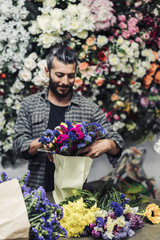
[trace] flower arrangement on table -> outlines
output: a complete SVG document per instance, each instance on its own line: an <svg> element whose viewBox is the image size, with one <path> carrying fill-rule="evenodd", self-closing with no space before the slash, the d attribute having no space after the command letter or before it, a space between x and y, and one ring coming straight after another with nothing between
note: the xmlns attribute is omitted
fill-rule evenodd
<svg viewBox="0 0 160 240"><path fill-rule="evenodd" d="M106 128L105 130L99 123L90 123L88 124L84 122L73 124L71 122L67 121L63 122L53 130L49 129L46 130L44 134L40 137L39 142L46 145L49 150L53 153L55 153L67 156L78 156L81 150L86 147L88 146L97 140L100 139L105 136L106 132Z"/></svg>
<svg viewBox="0 0 160 240"><path fill-rule="evenodd" d="M122 239L126 237L130 237L136 234L136 230L143 227L143 219L144 217L154 224L160 223L160 210L159 206L153 203L148 205L143 211L139 211L139 207L132 207L128 198L118 190L116 190L109 180L105 182L103 187L94 193L86 190L75 189L70 197L61 202L59 205L50 203L46 195L45 190L41 187L35 190L31 190L27 185L27 181L30 174L28 170L21 179L18 179L21 188L27 211L30 224L29 239L32 240L36 239L39 240L55 240L61 237L78 237L84 234L96 238L115 240ZM0 184L10 180L5 172L0 173L1 179ZM103 199L105 194L107 199L106 204L101 205L101 196ZM105 188L106 192L103 192ZM110 205L107 203L110 202Z"/></svg>
<svg viewBox="0 0 160 240"><path fill-rule="evenodd" d="M25 203L27 211L30 224L29 239L32 240L36 240L34 239L41 240L55 240L59 238L60 236L65 237L67 236L67 233L65 229L61 226L59 222L63 216L63 208L56 204L50 203L47 197L46 198L46 193L44 189L40 186L38 189L32 190L28 187L27 188L27 183L30 173L29 169L20 180L19 178L19 183L21 188ZM5 172L2 172L0 175L2 180L0 180L0 183L2 183L10 180Z"/></svg>

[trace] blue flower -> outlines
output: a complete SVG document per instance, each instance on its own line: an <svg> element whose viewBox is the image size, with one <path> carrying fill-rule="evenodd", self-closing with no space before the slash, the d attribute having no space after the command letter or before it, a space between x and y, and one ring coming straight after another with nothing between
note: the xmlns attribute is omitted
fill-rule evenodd
<svg viewBox="0 0 160 240"><path fill-rule="evenodd" d="M51 129L47 129L44 134L44 135L48 136L52 136L53 135L53 131Z"/></svg>
<svg viewBox="0 0 160 240"><path fill-rule="evenodd" d="M77 146L78 150L79 148L83 148L87 146L86 145L85 143L81 143L77 144Z"/></svg>
<svg viewBox="0 0 160 240"><path fill-rule="evenodd" d="M104 219L102 217L98 217L96 218L96 222L98 226L99 227L103 227L104 223Z"/></svg>

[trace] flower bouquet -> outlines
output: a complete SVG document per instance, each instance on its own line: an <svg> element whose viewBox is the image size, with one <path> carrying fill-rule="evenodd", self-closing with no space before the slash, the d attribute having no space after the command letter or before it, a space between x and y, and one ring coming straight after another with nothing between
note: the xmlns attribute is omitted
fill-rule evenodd
<svg viewBox="0 0 160 240"><path fill-rule="evenodd" d="M53 153L55 153L67 156L76 156L80 155L80 151L84 148L90 145L97 140L103 138L106 133L106 129L102 128L102 126L98 123L93 123L87 124L84 122L73 124L71 122L67 121L65 123L63 122L53 130L47 129L44 134L39 140L39 142L46 145L49 151Z"/></svg>
<svg viewBox="0 0 160 240"><path fill-rule="evenodd" d="M54 189L53 194L55 202L58 203L65 199L64 198L69 196L72 194L72 190L77 189L82 189L84 183L88 175L91 165L93 161L91 158L83 156L81 154L82 149L90 145L97 140L103 138L106 132L99 123L93 123L87 124L84 122L73 124L68 121L64 122L63 122L53 130L47 129L45 133L40 137L39 141L47 146L48 150L54 154L55 169L54 178Z"/></svg>
<svg viewBox="0 0 160 240"><path fill-rule="evenodd" d="M47 199L45 191L42 186L37 189L32 191L27 185L27 181L31 172L27 171L25 175L20 179L12 179L14 180L9 179L5 172L3 172L0 174L2 181L0 179L0 191L3 196L1 200L1 204L5 204L6 208L1 211L0 218L0 239L6 239L4 240L13 239L25 239L21 236L27 236L26 240L27 239L32 240L55 240L60 237L66 237L67 233L65 229L61 226L59 222L63 216L63 209L58 205L49 202L48 197ZM6 192L6 186L3 193L1 188L4 183L12 186L12 192L8 186ZM17 218L15 219L12 215L14 209L11 208L11 212L7 206L14 207L16 206L15 210ZM27 222L24 217L26 212L28 215L27 220L29 220L30 226ZM10 198L3 198L8 195L8 190L12 193L12 197L10 193ZM19 188L21 195L17 195L17 184ZM2 238L6 233L8 238ZM25 207L25 212L23 210L23 203ZM6 214L2 219L2 213ZM4 226L6 226L7 233L5 231ZM15 182L11 185L12 181ZM16 226L14 228L10 226ZM21 215L23 218L20 219ZM22 194L22 200L21 198ZM15 236L15 238L12 237Z"/></svg>

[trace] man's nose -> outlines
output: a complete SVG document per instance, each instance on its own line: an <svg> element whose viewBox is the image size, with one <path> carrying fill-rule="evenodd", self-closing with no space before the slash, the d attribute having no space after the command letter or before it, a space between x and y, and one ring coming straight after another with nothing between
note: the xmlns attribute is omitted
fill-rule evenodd
<svg viewBox="0 0 160 240"><path fill-rule="evenodd" d="M65 74L62 80L62 82L64 85L68 85L68 76L66 75Z"/></svg>

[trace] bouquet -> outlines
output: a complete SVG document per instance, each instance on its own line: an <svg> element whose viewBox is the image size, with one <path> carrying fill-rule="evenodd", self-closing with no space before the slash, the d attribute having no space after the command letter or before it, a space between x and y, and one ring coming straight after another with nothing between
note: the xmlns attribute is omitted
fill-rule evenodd
<svg viewBox="0 0 160 240"><path fill-rule="evenodd" d="M73 124L71 122L67 121L63 122L53 130L47 129L44 134L39 140L42 144L45 144L50 151L54 154L55 153L67 156L76 156L80 155L80 151L84 148L90 145L97 140L103 138L106 133L106 129L102 128L102 126L98 123L90 123L88 124L84 122Z"/></svg>
<svg viewBox="0 0 160 240"><path fill-rule="evenodd" d="M19 178L19 183L21 188L25 203L27 211L30 224L29 239L32 240L36 240L34 239L41 240L55 240L59 238L59 236L66 237L67 233L65 229L60 225L59 221L62 219L63 215L63 208L56 204L50 203L47 197L46 198L46 193L42 186L35 190L30 191L32 190L27 186L27 181L29 177L30 173L29 169L24 176L20 179ZM10 180L4 171L0 175L2 180L0 180L0 183L2 183ZM12 201L12 199L9 200Z"/></svg>

